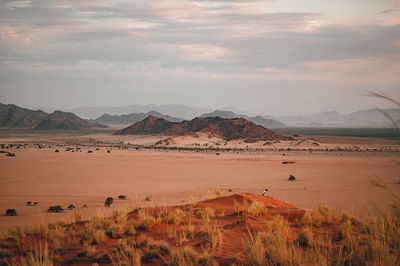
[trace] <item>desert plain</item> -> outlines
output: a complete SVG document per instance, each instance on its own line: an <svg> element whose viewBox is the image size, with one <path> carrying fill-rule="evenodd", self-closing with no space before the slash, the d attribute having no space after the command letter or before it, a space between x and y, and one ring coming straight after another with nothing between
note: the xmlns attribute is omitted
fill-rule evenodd
<svg viewBox="0 0 400 266"><path fill-rule="evenodd" d="M400 144L398 139L366 138L321 136L296 136L293 140L287 141L246 143L238 140L226 141L201 135L175 137L155 136L114 136L110 132L92 133L34 133L14 131L0 133L0 143L8 147L7 152L16 153L15 158L0 154L0 211L3 215L6 209L17 209L18 216L0 216L0 232L19 225L26 226L54 221L74 222L74 211L67 210L62 213L47 213L48 206L61 205L64 209L71 204L80 209L84 220L99 211L109 214L116 209L131 210L139 206L150 207L170 205L180 205L215 197L215 192L230 195L245 192L260 194L266 187L270 196L300 208L314 210L320 203L336 210L360 217L370 215L380 209L389 207L394 202L390 190L400 193ZM114 204L109 208L103 207L106 197L114 197ZM38 202L38 206L26 206L27 201ZM376 184L382 181L388 186L386 190ZM127 195L127 200L118 200L118 195ZM287 181L290 175L294 175L297 181Z"/></svg>

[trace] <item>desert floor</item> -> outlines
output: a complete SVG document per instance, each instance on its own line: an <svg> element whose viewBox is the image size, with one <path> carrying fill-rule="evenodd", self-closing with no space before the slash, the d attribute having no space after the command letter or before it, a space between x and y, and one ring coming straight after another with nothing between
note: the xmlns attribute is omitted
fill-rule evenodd
<svg viewBox="0 0 400 266"><path fill-rule="evenodd" d="M152 144L161 137L146 138L122 137L104 133L88 135L20 135L0 136L0 143L29 143L25 148L12 148L7 150L16 153L17 157L10 157L0 153L0 211L2 215L9 208L15 208L19 216L12 217L0 216L0 232L18 224L28 226L39 223L57 220L73 221L74 211L67 210L62 213L50 214L45 211L52 205L62 205L64 209L71 203L78 207L86 203L89 207L81 209L84 218L100 210L108 213L117 208L133 209L137 206L148 206L180 204L210 198L219 190L227 195L239 192L261 193L268 186L269 195L301 208L315 209L321 202L340 211L359 216L367 215L373 211L375 207L382 208L389 206L393 200L390 193L373 184L375 180L382 180L396 193L400 193L400 185L396 184L400 179L400 153L395 151L388 152L356 151L351 152L339 151L280 151L281 147L288 147L294 143L276 143L277 150L231 152L201 151L203 152L123 148L123 143ZM345 147L370 147L399 148L398 141L350 138L314 137L321 147L336 147L341 144ZM113 197L115 201L111 208L103 208L105 197ZM77 147L80 143L81 152L64 151L72 143ZM197 141L204 145L199 139L181 140L183 146ZM26 201L39 202L39 206L26 206ZM118 195L128 195L128 200L117 200ZM291 173L298 179L293 182L287 181ZM40 149L33 143L44 143L47 147ZM282 164L283 161L293 161L295 164ZM258 145L233 143L234 147L242 145ZM120 146L105 146L120 142ZM82 144L90 142L90 147Z"/></svg>

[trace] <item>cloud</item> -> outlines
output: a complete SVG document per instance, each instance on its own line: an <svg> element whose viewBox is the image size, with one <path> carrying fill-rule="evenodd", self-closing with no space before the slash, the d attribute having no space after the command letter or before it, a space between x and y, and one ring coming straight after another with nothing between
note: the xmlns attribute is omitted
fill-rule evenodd
<svg viewBox="0 0 400 266"><path fill-rule="evenodd" d="M376 85L392 88L399 84L398 75L400 25L395 16L396 12L383 5L379 10L384 10L379 16L385 23L352 24L343 20L341 24L330 21L330 10L309 11L282 8L278 10L270 8L270 1L187 1L183 0L167 1L144 0L132 1L125 0L111 1L63 1L38 0L34 1L0 1L0 78L4 81L0 89L6 86L24 88L47 86L55 89L59 80L78 87L102 86L115 82L115 86L135 91L140 86L158 91L156 86L168 88L177 93L186 88L208 86L208 81L227 94L230 87L238 89L254 86L254 90L265 88L300 88L316 90L326 88L350 88L349 84Z"/></svg>

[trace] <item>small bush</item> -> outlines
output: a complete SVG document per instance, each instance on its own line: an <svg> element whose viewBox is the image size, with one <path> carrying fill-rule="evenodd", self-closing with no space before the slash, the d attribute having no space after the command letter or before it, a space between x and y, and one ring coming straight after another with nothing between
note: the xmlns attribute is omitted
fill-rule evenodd
<svg viewBox="0 0 400 266"><path fill-rule="evenodd" d="M106 207L110 207L113 202L114 201L112 197L107 197L105 201L105 205Z"/></svg>
<svg viewBox="0 0 400 266"><path fill-rule="evenodd" d="M94 244L98 244L104 241L106 237L106 235L104 231L99 229L100 230L96 230L93 234L93 239L92 243Z"/></svg>
<svg viewBox="0 0 400 266"><path fill-rule="evenodd" d="M310 213L311 212L306 211L305 213L300 220L300 224L304 226L309 226L313 225L313 219Z"/></svg>
<svg viewBox="0 0 400 266"><path fill-rule="evenodd" d="M255 200L253 200L248 209L248 213L251 215L258 216L266 213L266 207L261 203Z"/></svg>
<svg viewBox="0 0 400 266"><path fill-rule="evenodd" d="M311 246L313 242L313 237L311 229L308 227L306 227L301 230L298 237L297 242L300 246Z"/></svg>

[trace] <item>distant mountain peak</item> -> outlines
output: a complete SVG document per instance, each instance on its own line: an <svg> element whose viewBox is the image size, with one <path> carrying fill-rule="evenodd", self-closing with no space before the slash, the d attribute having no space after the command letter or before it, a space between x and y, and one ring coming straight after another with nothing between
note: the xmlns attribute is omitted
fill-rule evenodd
<svg viewBox="0 0 400 266"><path fill-rule="evenodd" d="M243 118L256 124L259 125L263 126L267 128L272 128L285 127L285 124L282 123L274 119L265 118L261 116L251 117L244 115L237 114L231 111L219 110L215 110L215 111L201 115L200 117L204 118L207 117L216 117L216 116L224 118Z"/></svg>

